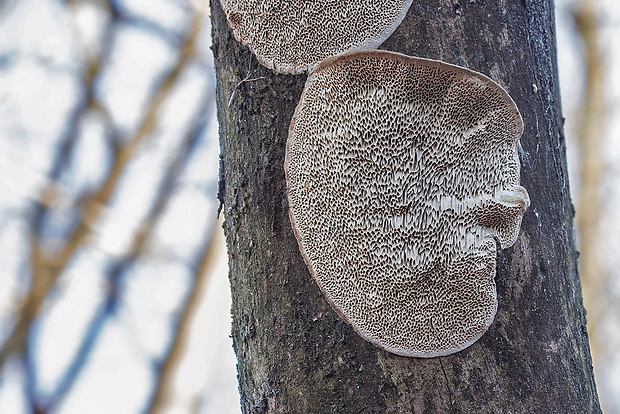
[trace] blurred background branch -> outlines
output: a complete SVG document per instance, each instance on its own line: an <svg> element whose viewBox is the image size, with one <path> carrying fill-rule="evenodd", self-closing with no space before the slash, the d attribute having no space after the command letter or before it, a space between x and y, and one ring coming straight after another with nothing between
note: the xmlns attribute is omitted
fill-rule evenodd
<svg viewBox="0 0 620 414"><path fill-rule="evenodd" d="M582 51L586 75L577 135L581 160L580 175L581 182L576 215L577 229L579 236L580 266L580 275L582 282L584 301L588 314L588 327L593 358L597 359L600 353L597 330L598 322L605 307L602 288L606 277L599 256L601 249L600 217L601 213L601 185L605 161L602 156L602 142L604 137L606 120L605 67L599 40L599 24L594 0L581 0L573 13L576 28L583 41Z"/></svg>
<svg viewBox="0 0 620 414"><path fill-rule="evenodd" d="M223 243L221 231L220 232L221 222L218 222L209 238L205 243L196 267L194 271L194 280L192 289L180 316L173 342L160 366L157 383L147 410L148 414L160 414L164 412L172 398L173 385L175 372L178 368L183 355L187 352L187 343L189 339L192 320L197 311L210 275L214 270L214 265L218 251L216 247L218 242Z"/></svg>
<svg viewBox="0 0 620 414"><path fill-rule="evenodd" d="M576 0L568 5L578 47L571 46L581 70L578 76L566 77L562 89L569 92L562 98L567 104L567 116L572 118L566 134L574 134L574 157L577 163L571 179L576 200L576 228L579 253L579 267L584 303L587 311L588 331L601 404L605 413L620 413L619 387L620 379L617 350L620 346L618 331L620 309L618 305L618 285L619 276L612 263L618 256L618 217L615 213L618 194L618 175L609 170L609 166L614 163L618 141L610 138L617 134L618 126L611 117L619 108L611 104L620 91L614 85L620 72L611 70L609 65L617 66L619 48L611 46L619 34L617 20L620 10L619 5L605 0ZM572 93L571 87L581 87L579 99L570 99L567 95Z"/></svg>
<svg viewBox="0 0 620 414"><path fill-rule="evenodd" d="M141 268L153 268L152 261L176 268L169 276L161 269L156 277L175 289L168 293L167 315L158 323L171 326L154 347L156 352L139 351L153 377L153 392L145 391L141 404L147 403L149 412L162 412L174 402L173 387L185 351L192 336L189 328L203 304L207 282L221 255L220 223L216 224L215 194L217 149L212 120L214 112L213 78L205 7L197 7L182 1L169 2L167 11L173 18L148 15L149 8L136 7L135 2L69 0L65 3L32 0L30 7L2 4L3 19L19 21L20 15L41 2L68 21L70 30L56 46L70 56L66 62L57 62L57 51L44 60L43 71L57 65L73 79L75 100L62 115L65 120L55 138L51 128L43 132L50 137L48 172L32 190L40 193L26 197L23 209L31 212L25 216L29 260L15 277L25 288L14 309L0 344L0 372L6 385L9 360L20 361L24 378L24 412L43 413L62 412L99 350L106 347L105 335L134 299L130 286L140 279ZM56 308L65 306L67 285L79 284L86 275L75 271L94 257L100 282L98 296L85 314L81 332L75 339L51 385L43 377L49 376L40 362L45 328ZM141 55L129 56L123 50L129 39L149 38L142 47L166 49L153 66L130 67L136 87L123 78L122 62L132 60L138 64L149 51L139 48ZM203 217L173 217L181 207L202 211ZM137 209L126 203L127 193L143 193ZM122 93L115 100L112 91L118 82ZM128 123L120 107L135 115ZM142 100L128 99L132 90L142 96ZM6 128L1 140L15 140ZM14 55L19 62L27 54L17 50ZM125 219L124 209L140 211ZM178 241L177 246L165 239L170 235ZM108 237L120 228L122 237ZM98 148L92 149L94 141L98 141ZM191 201L201 200L197 207Z"/></svg>
<svg viewBox="0 0 620 414"><path fill-rule="evenodd" d="M95 190L82 198L75 224L58 252L50 255L43 247L45 241L40 239L43 223L50 197L55 191L54 175L60 174L53 170L50 175L50 183L43 191L38 211L33 222L34 226L30 237L31 243L31 266L32 278L30 290L26 297L13 331L0 352L0 371L10 353L23 351L32 322L39 312L41 306L56 281L66 268L75 253L87 239L97 222L100 213L114 193L125 170L139 148L155 127L161 107L173 88L181 72L193 54L196 37L203 17L198 15L194 17L191 32L183 44L177 61L156 92L150 102L143 120L135 134L113 149L113 163L101 185ZM148 219L141 231L139 230L129 255L137 255L136 250L145 243L149 224ZM88 91L92 91L94 80L101 63L98 61L88 65L88 72L85 78ZM101 108L94 97L88 93L84 111ZM155 205L154 214L159 215L167 200L166 196L162 195ZM60 151L59 161L55 163L60 169L66 164L65 155L70 156L69 151ZM68 148L72 148L77 136L73 133L66 141Z"/></svg>

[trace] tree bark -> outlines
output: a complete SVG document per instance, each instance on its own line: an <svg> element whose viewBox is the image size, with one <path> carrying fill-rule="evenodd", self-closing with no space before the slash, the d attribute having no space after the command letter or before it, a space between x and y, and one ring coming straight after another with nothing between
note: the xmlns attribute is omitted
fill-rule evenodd
<svg viewBox="0 0 620 414"><path fill-rule="evenodd" d="M218 0L211 0L221 152L220 198L224 209L233 302L233 341L237 356L242 409L246 413L600 413L588 344L573 231L573 208L570 201L557 71L553 0L460 0L415 1L402 25L381 48L416 56L442 60L485 73L507 89L522 112L526 128L522 140L522 185L528 189L532 203L525 215L520 236L515 246L499 253L496 279L499 307L494 323L480 340L463 351L445 357L426 359L401 357L385 352L363 340L333 311L314 282L302 258L289 221L283 165L289 123L305 83L305 76L277 75L260 66L248 50L234 40Z"/></svg>

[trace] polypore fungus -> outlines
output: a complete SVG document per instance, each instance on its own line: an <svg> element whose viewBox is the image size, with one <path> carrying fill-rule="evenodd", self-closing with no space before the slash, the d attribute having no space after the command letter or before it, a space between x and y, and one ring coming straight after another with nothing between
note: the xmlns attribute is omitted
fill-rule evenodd
<svg viewBox="0 0 620 414"><path fill-rule="evenodd" d="M404 18L413 0L326 0L302 1L264 0L259 2L255 0L220 0L236 39L250 48L263 65L279 73L301 73L309 70L324 59L343 52L377 47L391 35Z"/></svg>
<svg viewBox="0 0 620 414"><path fill-rule="evenodd" d="M503 249L514 244L530 197L521 185L517 144L523 130L522 118L512 99L500 86L482 74L442 62L375 50L349 53L323 61L310 75L290 127L285 163L291 223L310 272L335 310L365 339L390 352L405 356L428 357L447 355L466 348L483 335L496 315L497 301L495 285L496 239Z"/></svg>

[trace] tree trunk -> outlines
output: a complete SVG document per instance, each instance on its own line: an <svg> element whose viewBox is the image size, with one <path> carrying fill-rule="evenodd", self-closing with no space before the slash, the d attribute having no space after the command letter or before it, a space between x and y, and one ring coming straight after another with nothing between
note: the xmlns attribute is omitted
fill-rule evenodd
<svg viewBox="0 0 620 414"><path fill-rule="evenodd" d="M312 278L302 258L289 221L283 165L289 123L305 83L305 76L277 75L259 65L253 54L234 40L218 0L211 0L221 147L221 199L224 209L233 302L233 341L237 356L242 408L245 413L520 413L600 413L589 350L573 232L573 209L570 201L557 71L553 1L415 0L404 22L382 48L417 56L442 60L485 73L504 86L519 106L526 124L522 142L522 185L528 189L532 203L524 217L521 233L514 247L499 253L496 280L500 308L488 332L471 347L450 356L427 359L401 357L383 351L362 339L333 311Z"/></svg>

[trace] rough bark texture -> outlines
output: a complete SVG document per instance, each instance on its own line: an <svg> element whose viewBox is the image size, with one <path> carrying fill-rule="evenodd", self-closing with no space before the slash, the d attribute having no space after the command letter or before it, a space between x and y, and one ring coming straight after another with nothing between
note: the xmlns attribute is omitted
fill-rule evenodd
<svg viewBox="0 0 620 414"><path fill-rule="evenodd" d="M218 110L221 140L221 198L224 208L233 301L233 340L237 355L242 407L245 413L587 413L600 412L592 370L576 258L558 84L552 0L460 0L415 1L402 25L381 48L458 64L487 74L507 89L522 112L526 127L522 140L522 185L528 189L532 203L523 220L521 233L515 247L499 253L496 282L499 300L498 314L488 332L470 348L451 356L428 359L407 358L389 354L361 339L330 307L310 275L299 252L288 217L283 166L284 153L289 123L304 85L305 76L276 75L261 66L246 48L235 42L217 0L212 0L213 34L218 87Z"/></svg>

